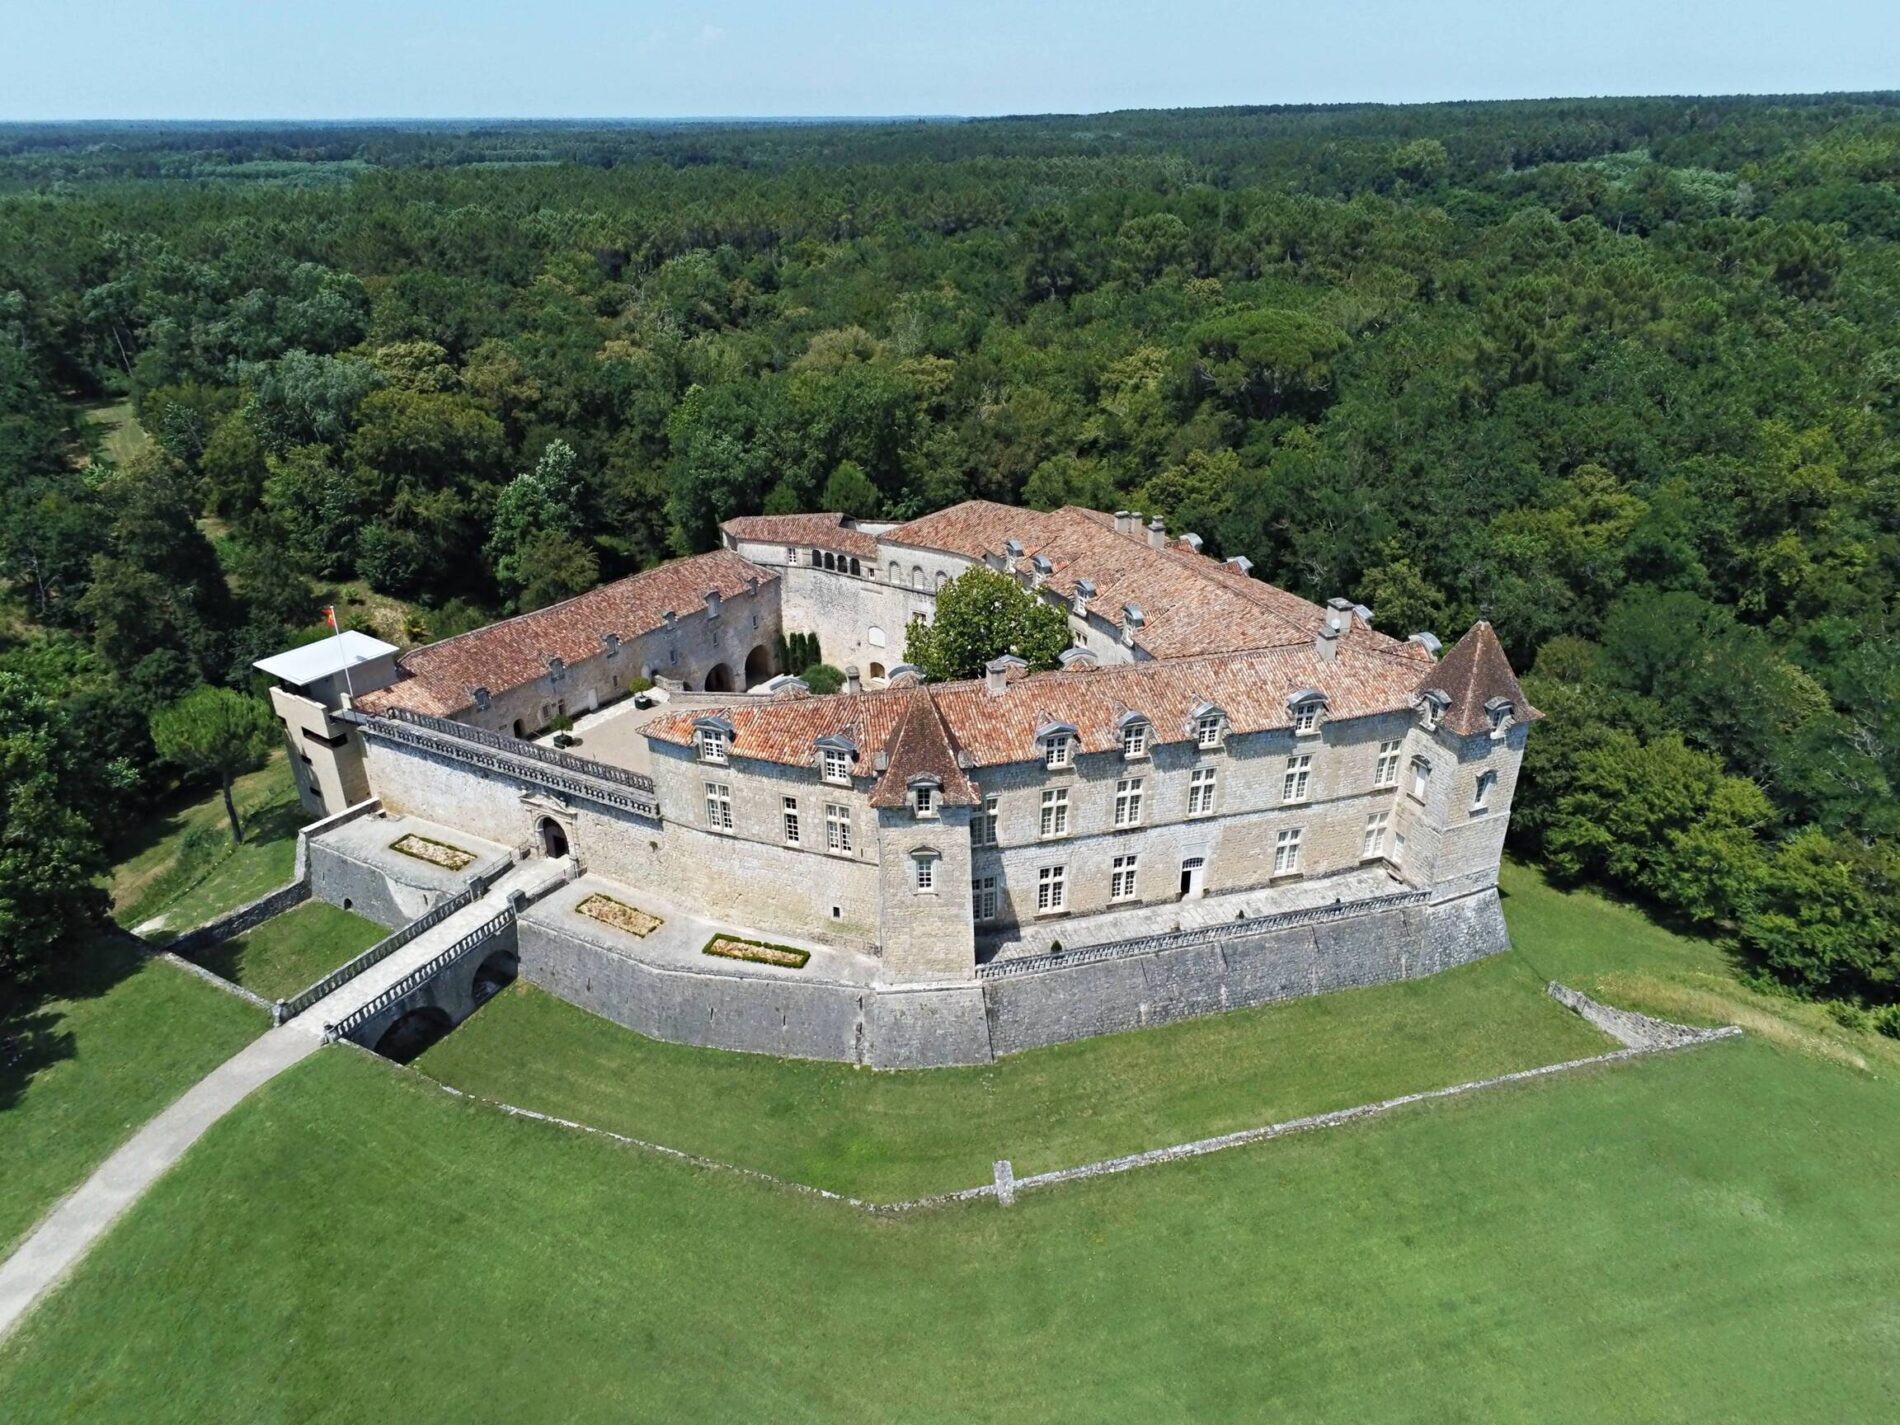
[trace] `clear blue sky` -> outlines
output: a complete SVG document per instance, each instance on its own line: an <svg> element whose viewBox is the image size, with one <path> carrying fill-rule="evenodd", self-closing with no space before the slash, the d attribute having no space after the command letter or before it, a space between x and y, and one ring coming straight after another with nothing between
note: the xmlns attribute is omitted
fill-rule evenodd
<svg viewBox="0 0 1900 1425"><path fill-rule="evenodd" d="M1127 0L950 0L913 4L850 0L712 0L696 5L579 0L0 0L0 119L974 114L1269 102L1527 97L1589 94L1799 92L1900 86L1900 0L1516 0L1249 0L1142 4Z"/></svg>

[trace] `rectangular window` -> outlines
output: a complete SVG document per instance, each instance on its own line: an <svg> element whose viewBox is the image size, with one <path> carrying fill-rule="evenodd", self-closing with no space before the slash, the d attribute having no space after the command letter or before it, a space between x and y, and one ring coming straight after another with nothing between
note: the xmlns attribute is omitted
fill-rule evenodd
<svg viewBox="0 0 1900 1425"><path fill-rule="evenodd" d="M1066 866L1041 866L1038 873L1037 910L1039 914L1059 912L1066 908Z"/></svg>
<svg viewBox="0 0 1900 1425"><path fill-rule="evenodd" d="M1144 723L1133 723L1123 731L1123 747L1124 757L1128 759L1137 759L1146 755L1147 746L1148 726Z"/></svg>
<svg viewBox="0 0 1900 1425"><path fill-rule="evenodd" d="M1193 769L1190 780L1187 813L1190 817L1207 816L1213 814L1215 797L1216 771L1213 767Z"/></svg>
<svg viewBox="0 0 1900 1425"><path fill-rule="evenodd" d="M912 857L915 889L920 893L934 893L937 857L930 855L916 855Z"/></svg>
<svg viewBox="0 0 1900 1425"><path fill-rule="evenodd" d="M697 734L699 755L703 761L725 764L728 760L725 734L722 730L712 729L700 729Z"/></svg>
<svg viewBox="0 0 1900 1425"><path fill-rule="evenodd" d="M1311 755L1302 755L1288 758L1283 779L1282 802L1303 802L1308 799L1311 761Z"/></svg>
<svg viewBox="0 0 1900 1425"><path fill-rule="evenodd" d="M842 749L824 748L822 756L822 774L825 781L837 784L848 784L850 779L850 754Z"/></svg>
<svg viewBox="0 0 1900 1425"><path fill-rule="evenodd" d="M1069 793L1067 788L1044 789L1041 796L1040 836L1045 839L1063 837L1069 835Z"/></svg>
<svg viewBox="0 0 1900 1425"><path fill-rule="evenodd" d="M1196 743L1199 748L1211 748L1219 746L1222 720L1218 713L1199 717L1196 726Z"/></svg>
<svg viewBox="0 0 1900 1425"><path fill-rule="evenodd" d="M1295 873L1298 869L1302 828L1289 828L1278 832L1276 838L1274 865L1275 876Z"/></svg>
<svg viewBox="0 0 1900 1425"><path fill-rule="evenodd" d="M1362 859L1372 859L1383 855L1389 820L1389 812L1378 812L1369 815L1364 832L1362 848Z"/></svg>
<svg viewBox="0 0 1900 1425"><path fill-rule="evenodd" d="M796 797L787 796L782 798L782 813L784 840L786 844L796 846L801 844L799 806Z"/></svg>
<svg viewBox="0 0 1900 1425"><path fill-rule="evenodd" d="M1394 835L1393 851L1390 859L1395 866L1402 867L1404 863L1406 844L1406 839L1402 832Z"/></svg>
<svg viewBox="0 0 1900 1425"><path fill-rule="evenodd" d="M836 804L827 804L825 808L826 836L826 849L831 852L848 854L851 850L851 824L849 807Z"/></svg>
<svg viewBox="0 0 1900 1425"><path fill-rule="evenodd" d="M1067 736L1056 736L1048 739L1045 746L1045 765L1049 768L1063 768L1071 765L1073 739Z"/></svg>
<svg viewBox="0 0 1900 1425"><path fill-rule="evenodd" d="M1493 771L1485 771L1476 780L1471 810L1480 811L1487 809L1492 791L1497 779L1497 773Z"/></svg>
<svg viewBox="0 0 1900 1425"><path fill-rule="evenodd" d="M1397 782L1400 758L1400 740L1384 741L1379 745L1375 767L1374 785L1381 788L1395 786Z"/></svg>
<svg viewBox="0 0 1900 1425"><path fill-rule="evenodd" d="M973 817L971 823L971 835L973 846L994 846L997 839L997 797L987 795L978 814Z"/></svg>
<svg viewBox="0 0 1900 1425"><path fill-rule="evenodd" d="M936 815L936 789L928 786L919 786L913 790L913 804L915 814L920 817L932 817Z"/></svg>
<svg viewBox="0 0 1900 1425"><path fill-rule="evenodd" d="M1321 705L1316 702L1309 702L1299 705L1294 711L1294 731L1298 734L1309 734L1317 730Z"/></svg>
<svg viewBox="0 0 1900 1425"><path fill-rule="evenodd" d="M1137 855L1131 855L1114 857L1112 865L1110 895L1110 901L1128 901L1136 898Z"/></svg>
<svg viewBox="0 0 1900 1425"><path fill-rule="evenodd" d="M705 784L707 823L710 828L717 831L730 832L734 826L730 788L728 784L709 782Z"/></svg>
<svg viewBox="0 0 1900 1425"><path fill-rule="evenodd" d="M973 919L979 922L993 921L997 917L998 905L998 879L994 875L972 879L971 883Z"/></svg>
<svg viewBox="0 0 1900 1425"><path fill-rule="evenodd" d="M1411 797L1421 802L1425 800L1431 773L1431 764L1423 758L1417 758L1412 765Z"/></svg>
<svg viewBox="0 0 1900 1425"><path fill-rule="evenodd" d="M1143 781L1137 777L1118 780L1114 805L1113 822L1115 827L1133 827L1141 824L1143 805Z"/></svg>

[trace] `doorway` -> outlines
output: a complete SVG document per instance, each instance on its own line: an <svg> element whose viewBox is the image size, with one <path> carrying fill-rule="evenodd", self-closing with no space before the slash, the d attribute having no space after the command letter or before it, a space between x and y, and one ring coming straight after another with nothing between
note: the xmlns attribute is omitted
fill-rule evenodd
<svg viewBox="0 0 1900 1425"><path fill-rule="evenodd" d="M1186 858L1181 862L1179 889L1181 899L1194 899L1202 896L1206 861L1204 857L1195 856Z"/></svg>
<svg viewBox="0 0 1900 1425"><path fill-rule="evenodd" d="M542 817L537 828L544 853L549 859L558 859L569 854L569 843L565 830L557 821L550 817Z"/></svg>

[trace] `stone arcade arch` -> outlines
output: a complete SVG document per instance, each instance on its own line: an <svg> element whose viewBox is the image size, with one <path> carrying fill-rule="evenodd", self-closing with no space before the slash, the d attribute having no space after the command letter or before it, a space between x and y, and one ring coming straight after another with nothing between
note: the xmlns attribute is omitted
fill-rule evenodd
<svg viewBox="0 0 1900 1425"><path fill-rule="evenodd" d="M703 685L704 692L724 692L733 690L733 681L731 671L722 663L716 663L706 674Z"/></svg>
<svg viewBox="0 0 1900 1425"><path fill-rule="evenodd" d="M471 1000L474 1007L479 1007L515 981L519 972L519 957L514 951L503 948L494 951L484 958L476 969L471 982Z"/></svg>
<svg viewBox="0 0 1900 1425"><path fill-rule="evenodd" d="M754 647L747 656L744 665L744 683L748 690L772 676L772 655L770 650L764 643Z"/></svg>

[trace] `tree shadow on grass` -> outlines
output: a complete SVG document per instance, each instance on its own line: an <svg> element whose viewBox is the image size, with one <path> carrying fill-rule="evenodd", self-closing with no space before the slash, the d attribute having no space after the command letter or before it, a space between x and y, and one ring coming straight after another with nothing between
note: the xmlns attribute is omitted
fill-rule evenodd
<svg viewBox="0 0 1900 1425"><path fill-rule="evenodd" d="M137 944L122 936L102 935L83 953L64 964L40 995L29 998L0 996L0 1113L16 1105L37 1073L75 1054L74 1036L64 1028L65 1016L50 1002L60 999L83 999L101 996L137 970L145 959Z"/></svg>

